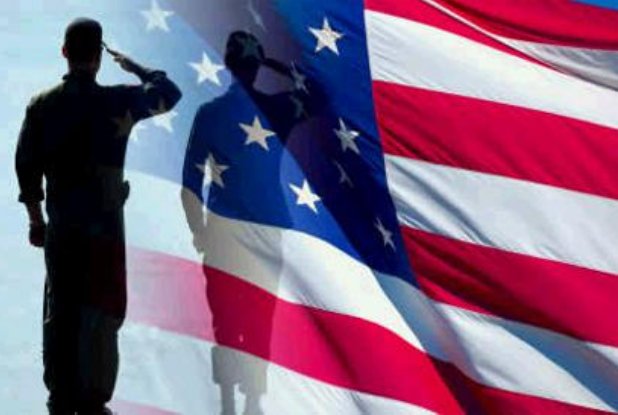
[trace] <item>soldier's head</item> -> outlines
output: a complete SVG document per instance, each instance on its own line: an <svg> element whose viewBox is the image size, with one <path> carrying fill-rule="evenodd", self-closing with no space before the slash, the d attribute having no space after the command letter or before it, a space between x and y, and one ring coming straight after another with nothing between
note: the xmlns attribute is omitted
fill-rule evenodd
<svg viewBox="0 0 618 415"><path fill-rule="evenodd" d="M242 31L238 31L232 33L229 37L227 43L225 57L225 64L235 77L242 83L250 86L255 82L260 67L265 58L264 50L258 39L253 34Z"/></svg>
<svg viewBox="0 0 618 415"><path fill-rule="evenodd" d="M65 38L62 50L63 55L68 61L71 70L84 70L96 75L100 67L102 50L102 27L97 21L87 18L78 18L69 24L65 32Z"/></svg>

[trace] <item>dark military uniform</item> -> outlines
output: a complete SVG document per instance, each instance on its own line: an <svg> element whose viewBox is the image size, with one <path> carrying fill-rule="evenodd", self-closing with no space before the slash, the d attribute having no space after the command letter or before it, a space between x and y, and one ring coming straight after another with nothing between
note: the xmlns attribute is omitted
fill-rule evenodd
<svg viewBox="0 0 618 415"><path fill-rule="evenodd" d="M21 192L19 200L24 203L40 202L47 196L46 208L49 220L45 243L45 256L47 272L43 331L44 337L44 380L50 392L48 405L51 413L84 413L103 406L112 396L118 369L117 333L126 313L126 272L123 206L129 194L128 183L124 181L123 171L128 138L135 122L170 110L182 96L179 90L161 71L151 71L134 64L133 72L141 78L142 86L99 86L91 74L77 72L66 75L61 84L33 99L27 110L16 153L16 166ZM46 182L46 191L41 190L43 176Z"/></svg>

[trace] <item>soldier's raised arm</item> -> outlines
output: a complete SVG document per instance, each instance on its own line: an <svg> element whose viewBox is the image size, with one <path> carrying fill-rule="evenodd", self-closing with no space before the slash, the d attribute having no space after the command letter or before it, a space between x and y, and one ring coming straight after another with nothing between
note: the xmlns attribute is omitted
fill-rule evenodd
<svg viewBox="0 0 618 415"><path fill-rule="evenodd" d="M143 85L125 86L127 96L132 117L135 122L143 119L162 114L171 110L178 103L182 96L180 89L173 81L169 79L164 71L147 68L137 63L127 56L104 45L105 49L124 70L137 76L141 81Z"/></svg>

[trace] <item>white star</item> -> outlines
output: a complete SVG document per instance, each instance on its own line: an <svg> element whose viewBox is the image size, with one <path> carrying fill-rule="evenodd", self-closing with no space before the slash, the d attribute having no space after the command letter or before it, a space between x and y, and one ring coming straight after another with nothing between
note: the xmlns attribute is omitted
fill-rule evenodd
<svg viewBox="0 0 618 415"><path fill-rule="evenodd" d="M125 115L122 117L113 118L112 121L117 125L116 137L119 138L125 137L129 137L134 126L135 122L132 115L130 111L127 111Z"/></svg>
<svg viewBox="0 0 618 415"><path fill-rule="evenodd" d="M197 83L201 84L208 80L218 86L221 86L221 82L219 78L218 73L224 69L225 67L221 65L213 63L206 53L203 51L202 61L197 63L188 63L194 69L195 69L198 75Z"/></svg>
<svg viewBox="0 0 618 415"><path fill-rule="evenodd" d="M196 166L204 175L204 186L208 186L212 182L224 189L225 186L222 176L229 168L229 166L218 164L215 159L213 154L210 154L204 164L197 164Z"/></svg>
<svg viewBox="0 0 618 415"><path fill-rule="evenodd" d="M298 71L294 63L292 63L291 68L291 73L294 83L296 91L297 90L303 91L308 94L308 90L306 84L306 79L307 77Z"/></svg>
<svg viewBox="0 0 618 415"><path fill-rule="evenodd" d="M344 152L349 149L356 153L356 154L360 154L360 151L355 140L360 136L359 132L349 129L348 128L343 120L340 117L339 122L340 128L333 130L337 136L341 141L342 149Z"/></svg>
<svg viewBox="0 0 618 415"><path fill-rule="evenodd" d="M378 230L382 237L384 244L385 247L389 246L394 250L396 249L395 244L393 240L393 233L385 228L382 222L378 217L375 224L376 229Z"/></svg>
<svg viewBox="0 0 618 415"><path fill-rule="evenodd" d="M242 58L252 57L260 60L263 56L260 50L260 43L252 36L243 37L240 41L242 44L243 50L242 54Z"/></svg>
<svg viewBox="0 0 618 415"><path fill-rule="evenodd" d="M320 52L322 49L327 48L337 55L339 55L339 51L337 41L341 39L344 35L332 29L329 22L325 16L322 29L318 29L309 27L310 32L316 37L317 41L315 52Z"/></svg>
<svg viewBox="0 0 618 415"><path fill-rule="evenodd" d="M130 137L130 140L136 143L140 141L139 131L142 131L146 129L146 126L141 123L138 123L133 126Z"/></svg>
<svg viewBox="0 0 618 415"><path fill-rule="evenodd" d="M175 111L170 111L162 98L159 102L158 108L150 110L150 114L154 116L153 120L153 124L158 127L162 128L166 130L170 133L174 133L172 122L172 120L179 114Z"/></svg>
<svg viewBox="0 0 618 415"><path fill-rule="evenodd" d="M173 126L172 122L174 118L178 116L178 113L173 110L172 111L166 112L157 116L152 119L154 125L158 127L162 128L169 132L170 134L174 132Z"/></svg>
<svg viewBox="0 0 618 415"><path fill-rule="evenodd" d="M203 173L203 187L208 187L212 182L212 177L210 163L209 159L206 159L204 163L205 164L196 164L195 167Z"/></svg>
<svg viewBox="0 0 618 415"><path fill-rule="evenodd" d="M344 169L341 164L336 161L333 161L333 162L339 171L340 175L340 178L339 183L342 184L347 184L351 187L354 187L353 183L348 174Z"/></svg>
<svg viewBox="0 0 618 415"><path fill-rule="evenodd" d="M163 114L168 111L168 108L164 100L160 98L158 105L158 107L151 109L149 111L152 116L155 116Z"/></svg>
<svg viewBox="0 0 618 415"><path fill-rule="evenodd" d="M321 198L314 193L312 191L306 179L303 182L302 188L297 186L293 184L290 184L290 187L297 197L296 205L301 206L306 206L310 209L315 213L318 214L318 209L316 205L317 202L321 201Z"/></svg>
<svg viewBox="0 0 618 415"><path fill-rule="evenodd" d="M166 10L161 9L159 5L156 0L151 0L151 9L142 11L141 12L147 22L147 30L150 31L154 29L159 29L166 32L169 32L169 27L166 20L174 14L174 12Z"/></svg>
<svg viewBox="0 0 618 415"><path fill-rule="evenodd" d="M253 143L257 143L259 145L268 152L269 150L267 139L276 135L273 131L265 129L262 125L260 119L256 116L253 121L253 125L239 124L242 129L247 135L247 139L244 145L249 145Z"/></svg>
<svg viewBox="0 0 618 415"><path fill-rule="evenodd" d="M255 24L263 30L266 31L266 28L264 24L262 16L259 13L254 4L252 0L249 0L247 7L247 9L251 15L253 20Z"/></svg>
<svg viewBox="0 0 618 415"><path fill-rule="evenodd" d="M304 103L299 97L295 95L291 95L290 98L294 107L295 114L295 118L299 119L307 116L307 112L306 112Z"/></svg>

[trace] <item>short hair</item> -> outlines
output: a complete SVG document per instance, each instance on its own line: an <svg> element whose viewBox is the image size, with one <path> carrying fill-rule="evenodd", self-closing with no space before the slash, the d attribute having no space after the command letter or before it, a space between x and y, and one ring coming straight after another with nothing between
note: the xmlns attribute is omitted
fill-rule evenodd
<svg viewBox="0 0 618 415"><path fill-rule="evenodd" d="M91 61L101 53L102 43L102 26L95 20L87 18L78 18L69 24L65 32L65 37L64 46L66 50L68 61L81 63Z"/></svg>
<svg viewBox="0 0 618 415"><path fill-rule="evenodd" d="M233 67L240 64L241 65L248 63L248 61L253 61L257 62L265 57L265 55L263 47L255 35L245 31L235 31L229 35L228 40L226 45L225 62L228 67ZM252 43L256 48L257 55L245 55L245 49L247 42Z"/></svg>

